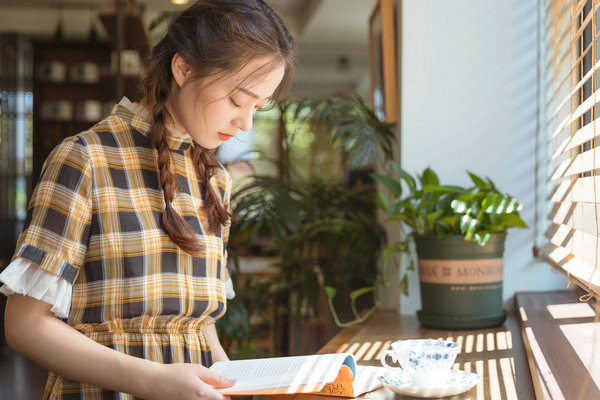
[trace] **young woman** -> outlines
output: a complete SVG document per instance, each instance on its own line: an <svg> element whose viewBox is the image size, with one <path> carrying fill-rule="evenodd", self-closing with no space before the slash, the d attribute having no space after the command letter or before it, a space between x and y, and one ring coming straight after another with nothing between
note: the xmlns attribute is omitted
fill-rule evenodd
<svg viewBox="0 0 600 400"><path fill-rule="evenodd" d="M216 159L214 149L241 130L250 130L254 113L284 93L293 76L293 41L279 17L261 0L200 0L172 20L165 37L154 47L143 85L144 97L138 104L125 99L113 108L112 114L89 130L64 140L49 156L31 200L28 215L12 262L0 276L1 291L9 296L6 309L6 334L9 345L50 371L44 399L222 399L215 389L234 384L206 369L216 360L228 359L216 335L214 323L225 311L229 277L226 265L226 248L230 224L229 201L231 185L229 175Z"/></svg>

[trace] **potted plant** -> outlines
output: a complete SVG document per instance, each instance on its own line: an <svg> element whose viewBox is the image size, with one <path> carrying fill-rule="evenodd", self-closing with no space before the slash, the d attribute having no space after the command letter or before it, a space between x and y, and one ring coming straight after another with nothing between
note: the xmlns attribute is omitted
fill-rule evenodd
<svg viewBox="0 0 600 400"><path fill-rule="evenodd" d="M255 244L257 238L270 237L281 260L274 265L277 269L277 275L261 288L261 294L280 323L290 324L287 336L291 343L283 346L282 352L296 352L300 351L294 342L295 332L299 329L321 330L327 340L329 316L322 315L327 311L327 303L323 289L328 286L344 289L372 285L376 270L376 259L382 243L383 229L375 222L375 201L372 187L361 187L347 188L342 185L316 179L281 179L264 176L259 176L236 192L232 199L238 221L231 227L232 251L243 251L244 246Z"/></svg>
<svg viewBox="0 0 600 400"><path fill-rule="evenodd" d="M524 228L528 227L518 215L523 206L509 195L502 193L488 177L484 179L469 172L473 185L468 187L441 185L437 175L428 167L416 179L395 163L391 161L392 173L385 175L373 174L373 178L381 182L389 190L389 195L378 192L378 204L389 216L388 221L398 221L401 239L390 246L384 253L385 257L409 251L408 240L413 237L418 258L422 308L416 315L424 326L446 329L471 329L501 325L507 315L502 306L502 263L506 230L511 227Z"/></svg>
<svg viewBox="0 0 600 400"><path fill-rule="evenodd" d="M276 264L277 276L258 290L264 302L261 308L271 310L272 314L263 316L275 321L271 326L276 344L272 346L280 353L306 352L304 345L294 343L297 329L314 331L323 339L328 339L333 330L325 290L329 286L349 295L353 289L374 284L377 274L377 261L384 238L384 230L376 221L375 186L373 181L352 185L347 182L326 181L317 176L301 177L291 164L285 151L284 157L277 165L280 176L256 175L237 188L232 196L233 213L238 217L231 230L230 255L235 263L236 253L257 251L257 243L271 243L281 261ZM287 139L303 120L324 127L331 140L332 149L341 151L350 169L362 167L367 159L377 157L381 140L379 131L370 128L371 120L377 120L368 107L357 97L336 96L327 98L296 101L286 101L279 105L281 112L280 128L282 132L284 150L291 146ZM352 305L344 304L349 296L341 296L337 300L338 308L348 310L357 308L355 300ZM372 300L365 296L358 301L368 307ZM383 137L389 144L393 135L386 130ZM249 311L256 315L261 311L259 305ZM244 286L254 286L254 282L245 282Z"/></svg>

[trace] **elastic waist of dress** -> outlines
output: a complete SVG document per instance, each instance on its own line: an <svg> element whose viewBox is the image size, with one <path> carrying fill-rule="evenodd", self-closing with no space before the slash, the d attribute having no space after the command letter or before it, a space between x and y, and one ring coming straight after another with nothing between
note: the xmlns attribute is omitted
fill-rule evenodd
<svg viewBox="0 0 600 400"><path fill-rule="evenodd" d="M142 316L131 319L118 319L97 323L90 323L78 324L73 328L87 335L95 333L155 335L159 334L172 335L199 335L204 327L210 324L209 319L203 319L166 316L153 317L145 316Z"/></svg>

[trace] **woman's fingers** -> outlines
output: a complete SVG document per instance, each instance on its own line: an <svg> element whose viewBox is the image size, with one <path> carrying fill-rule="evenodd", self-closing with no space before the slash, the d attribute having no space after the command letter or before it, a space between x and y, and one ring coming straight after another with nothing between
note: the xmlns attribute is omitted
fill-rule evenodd
<svg viewBox="0 0 600 400"><path fill-rule="evenodd" d="M226 400L224 396L217 391L218 388L224 388L232 386L235 382L224 377L212 371L201 365L188 363L177 363L173 364L159 364L157 367L157 373L154 386L155 390L151 395L146 397L150 400Z"/></svg>
<svg viewBox="0 0 600 400"><path fill-rule="evenodd" d="M237 381L234 379L229 379L220 375L215 372L208 369L202 366L196 375L204 382L213 386L217 388L225 388L233 386Z"/></svg>

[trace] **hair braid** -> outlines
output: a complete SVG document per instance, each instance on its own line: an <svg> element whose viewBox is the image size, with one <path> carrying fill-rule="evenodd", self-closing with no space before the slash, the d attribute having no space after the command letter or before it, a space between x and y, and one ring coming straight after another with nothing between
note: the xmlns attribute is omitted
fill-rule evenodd
<svg viewBox="0 0 600 400"><path fill-rule="evenodd" d="M225 224L229 219L233 217L224 206L222 202L218 197L214 189L210 183L210 179L214 175L215 169L219 166L214 153L195 144L192 151L192 157L198 176L203 178L205 185L205 189L204 208L208 218L209 223L209 227L212 232L216 232L222 224Z"/></svg>
<svg viewBox="0 0 600 400"><path fill-rule="evenodd" d="M165 204L165 208L162 217L162 222L166 232L173 242L185 251L193 255L203 249L202 243L197 239L195 230L173 209L172 204L178 191L176 176L171 170L170 166L171 162L171 154L168 145L168 133L165 122L165 116L168 115L166 104L170 90L170 78L163 76L163 79L158 79L154 81L154 106L152 112L154 120L150 130L150 135L153 145L158 150L158 155L157 159L159 183L163 190Z"/></svg>

